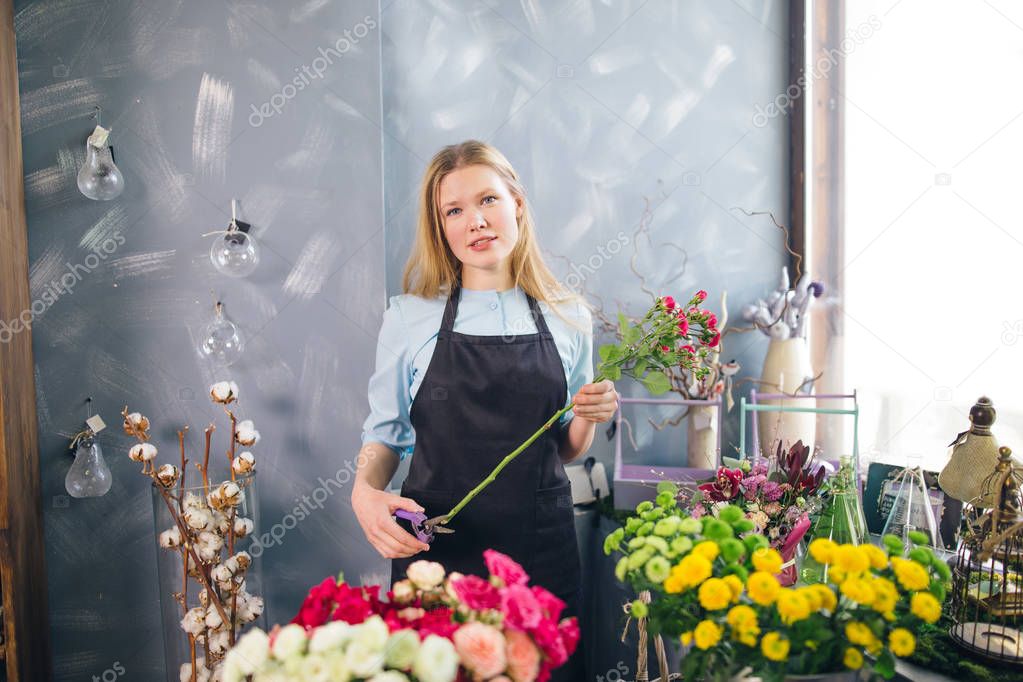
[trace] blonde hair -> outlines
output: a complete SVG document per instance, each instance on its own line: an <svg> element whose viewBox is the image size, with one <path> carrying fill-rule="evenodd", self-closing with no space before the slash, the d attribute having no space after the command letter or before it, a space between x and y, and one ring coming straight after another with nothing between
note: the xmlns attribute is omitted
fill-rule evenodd
<svg viewBox="0 0 1023 682"><path fill-rule="evenodd" d="M510 256L513 285L547 306L564 320L557 306L575 301L587 307L586 301L558 281L544 261L536 237L536 232L525 190L511 164L499 150L482 141L468 140L461 143L445 146L433 158L426 169L421 186L415 240L403 274L403 292L426 298L434 298L442 294L450 295L452 285L461 281L462 264L451 250L443 231L443 222L439 207L439 189L442 179L454 171L470 165L487 165L500 176L514 196L522 200L522 215L518 219L518 240ZM580 326L567 320L571 326Z"/></svg>

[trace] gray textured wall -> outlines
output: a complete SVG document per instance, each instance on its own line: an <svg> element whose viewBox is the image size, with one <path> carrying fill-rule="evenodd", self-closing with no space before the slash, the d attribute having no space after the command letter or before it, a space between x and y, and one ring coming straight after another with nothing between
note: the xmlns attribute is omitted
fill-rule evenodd
<svg viewBox="0 0 1023 682"><path fill-rule="evenodd" d="M685 269L674 291L729 289L733 310L773 285L782 250L773 228L728 210L733 206L782 212L785 206L785 119L754 127L752 113L784 90L785 20L783 6L769 2L386 2L290 2L40 0L16 3L32 285L35 298L109 237L123 236L123 243L34 320L34 337L55 680L89 679L121 663L129 680L158 680L162 664L149 490L123 452L130 442L117 431L117 413L126 402L153 418L158 442L171 451L177 427L191 424L190 447L196 453L202 428L215 414L204 396L208 383L225 375L202 364L192 348L218 297L249 336L245 358L228 372L244 390L243 409L260 427L262 526L278 523L324 478L351 462L366 409L365 391L386 294L397 294L414 218L412 200L425 163L440 145L476 136L497 143L524 176L552 266L565 277L623 232L632 237L649 199L652 248L641 249L639 265L657 289L682 270L678 253L656 246L669 239L686 249ZM263 555L271 620L286 618L309 583L342 567L351 577L385 571L363 540L344 494L336 494ZM112 426L101 439L116 481L109 495L95 500L68 500L63 490L66 438L79 427L87 394ZM112 203L89 202L74 187L94 104L101 104L128 190ZM212 271L203 232L223 228L234 196L263 247L261 267L250 278L234 282ZM585 289L606 302L636 309L646 303L628 266L629 246L585 277ZM286 84L369 16L377 25L292 97L282 97ZM749 334L725 352L756 369L767 344ZM272 100L283 106L266 119L252 112Z"/></svg>
<svg viewBox="0 0 1023 682"><path fill-rule="evenodd" d="M255 419L264 439L257 446L263 526L275 524L324 478L334 476L356 453L384 297L379 13L378 2L252 2L39 0L16 5L32 290L36 298L107 238L120 234L124 241L34 321L34 335L53 657L56 680L92 679L120 663L128 680L159 680L163 666L150 495L146 482L124 453L129 440L120 432L118 412L126 402L153 419L157 444L169 455L176 452L174 430L190 423L189 446L194 460L205 424L218 414L205 396L207 384L226 374L204 366L192 349L217 297L249 336L245 356L228 373L244 390L242 412ZM354 576L384 568L361 538L345 494L337 493L263 555L271 619L289 618L307 586L340 568ZM70 500L63 495L68 435L79 428L87 394L111 426L101 440L115 480L111 492L98 500ZM126 183L126 193L112 202L91 202L74 185L94 104L100 104ZM262 263L249 279L234 281L212 270L203 233L226 226L233 196L262 244ZM270 101L282 106L267 119L252 112ZM293 90L286 85L303 72L310 85Z"/></svg>
<svg viewBox="0 0 1023 682"><path fill-rule="evenodd" d="M439 146L474 136L497 145L513 163L528 188L542 244L557 275L581 282L592 303L603 304L613 320L618 308L640 314L651 304L630 268L631 244L607 259L621 230L631 238L642 220L649 225L649 242L642 242L636 263L653 290L677 295L707 289L716 309L721 290L727 289L733 321L742 305L774 288L784 256L780 234L766 218L749 219L732 207L771 211L783 221L787 207L787 118L779 117L758 128L753 114L785 90L788 42L785 3L756 0L730 2L636 1L610 2L428 2L396 0L383 9L385 202L388 293L399 293L415 218L414 193L426 162ZM635 434L648 462L677 465L683 429L657 434L647 427ZM758 377L767 344L762 334L734 336L723 352ZM607 442L597 442L592 451L610 464L611 451ZM640 410L632 413L637 422L672 415ZM725 428L727 440L739 442L734 413ZM622 381L624 393L641 395L643 388ZM686 254L661 244L675 242Z"/></svg>

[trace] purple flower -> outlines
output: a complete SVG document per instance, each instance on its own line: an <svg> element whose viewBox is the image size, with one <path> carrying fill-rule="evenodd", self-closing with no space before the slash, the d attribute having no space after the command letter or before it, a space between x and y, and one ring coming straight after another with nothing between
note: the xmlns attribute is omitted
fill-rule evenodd
<svg viewBox="0 0 1023 682"><path fill-rule="evenodd" d="M744 479L742 486L745 499L749 501L755 501L762 487L766 482L766 475L762 474L754 474Z"/></svg>
<svg viewBox="0 0 1023 682"><path fill-rule="evenodd" d="M774 481L766 481L763 486L763 495L766 500L772 502L779 500L782 496L784 491L778 483Z"/></svg>

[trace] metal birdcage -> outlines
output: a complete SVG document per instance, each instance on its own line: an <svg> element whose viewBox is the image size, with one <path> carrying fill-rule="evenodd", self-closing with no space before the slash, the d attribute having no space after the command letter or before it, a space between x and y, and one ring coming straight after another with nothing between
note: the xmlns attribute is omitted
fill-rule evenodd
<svg viewBox="0 0 1023 682"><path fill-rule="evenodd" d="M1009 448L1001 446L995 471L985 479L981 492L964 510L965 529L954 567L950 607L953 624L949 633L951 638L964 649L991 660L1023 667L1023 555L1023 472L1013 465Z"/></svg>

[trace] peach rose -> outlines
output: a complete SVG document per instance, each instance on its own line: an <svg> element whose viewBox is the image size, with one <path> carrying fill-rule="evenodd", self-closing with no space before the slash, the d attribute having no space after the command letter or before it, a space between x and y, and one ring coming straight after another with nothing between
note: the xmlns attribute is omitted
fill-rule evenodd
<svg viewBox="0 0 1023 682"><path fill-rule="evenodd" d="M505 639L501 632L495 627L478 622L471 622L459 628L453 635L453 642L457 653L463 665L478 678L488 679L504 672L507 662L505 650Z"/></svg>
<svg viewBox="0 0 1023 682"><path fill-rule="evenodd" d="M541 655L539 650L528 635L518 630L507 630L506 635L506 655L508 663L508 673L515 682L533 682L538 675Z"/></svg>

